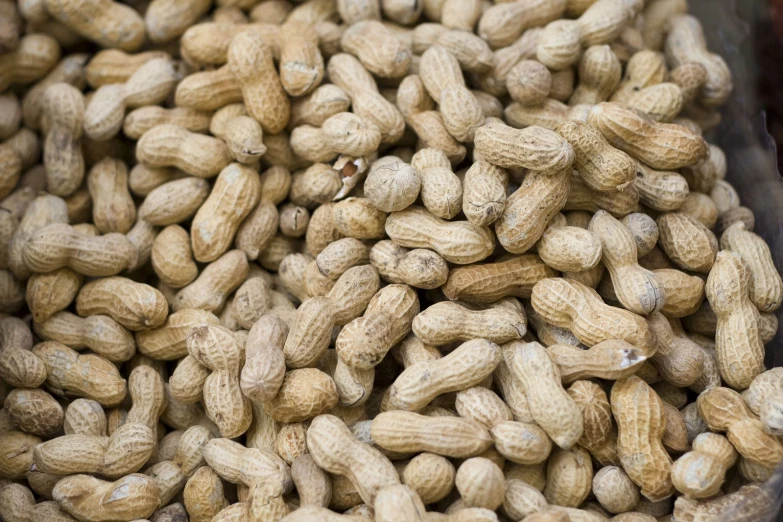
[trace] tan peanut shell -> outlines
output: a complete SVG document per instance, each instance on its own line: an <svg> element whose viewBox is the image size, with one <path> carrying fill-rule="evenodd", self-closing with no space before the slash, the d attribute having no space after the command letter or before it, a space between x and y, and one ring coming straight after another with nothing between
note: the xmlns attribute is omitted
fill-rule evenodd
<svg viewBox="0 0 783 522"><path fill-rule="evenodd" d="M642 495L653 501L661 500L671 495L674 489L670 479L671 459L661 443L665 427L661 400L649 386L636 376L617 381L613 386L611 396L612 411L618 426L618 452L624 470L633 481L640 487Z"/></svg>
<svg viewBox="0 0 783 522"><path fill-rule="evenodd" d="M609 143L653 168L663 170L674 169L695 164L706 157L708 151L706 141L680 125L657 123L645 114L612 102L597 104L589 113L588 122L604 135Z"/></svg>

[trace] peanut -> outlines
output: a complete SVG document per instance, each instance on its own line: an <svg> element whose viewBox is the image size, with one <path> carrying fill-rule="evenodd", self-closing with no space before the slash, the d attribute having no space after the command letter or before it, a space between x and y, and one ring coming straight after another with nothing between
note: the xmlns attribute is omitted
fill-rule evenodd
<svg viewBox="0 0 783 522"><path fill-rule="evenodd" d="M78 518L100 521L123 519L130 520L141 517L148 517L159 507L160 501L158 488L153 479L145 475L133 473L113 482L106 482L88 475L72 475L58 482L53 491L53 497L64 510Z"/></svg>
<svg viewBox="0 0 783 522"><path fill-rule="evenodd" d="M653 501L664 499L672 495L674 489L670 478L671 460L661 442L665 428L662 402L655 392L638 377L633 376L616 381L612 388L611 398L612 412L618 425L618 453L624 470L628 475L641 489L641 494Z"/></svg>
<svg viewBox="0 0 783 522"><path fill-rule="evenodd" d="M706 142L699 136L695 135L685 128L675 124L657 123L645 114L625 107L615 102L605 102L597 105L589 112L588 121L615 147L633 156L653 168L664 170L677 168L693 165L706 157L708 150Z"/></svg>
<svg viewBox="0 0 783 522"><path fill-rule="evenodd" d="M56 341L47 341L36 345L33 349L33 353L43 362L47 373L46 384L55 394L83 397L95 400L105 406L116 406L122 401L126 394L125 380L121 377L116 367L105 359L99 356L90 354L80 355L70 348Z"/></svg>
<svg viewBox="0 0 783 522"><path fill-rule="evenodd" d="M743 389L749 386L754 378L763 371L764 348L759 331L759 316L758 311L749 298L751 273L746 262L738 255L732 252L723 251L718 254L714 268L710 271L705 289L710 305L717 315L716 346L716 354L721 375L727 384L738 389Z"/></svg>
<svg viewBox="0 0 783 522"><path fill-rule="evenodd" d="M62 196L72 195L82 183L85 167L80 140L82 134L84 109L84 101L80 91L74 87L64 83L56 83L45 91L42 102L43 116L47 121L48 129L43 147L48 189L54 194Z"/></svg>
<svg viewBox="0 0 783 522"><path fill-rule="evenodd" d="M312 421L307 434L307 443L313 459L321 468L328 472L346 476L354 486L363 500L372 505L378 493L384 486L399 484L399 477L391 462L377 450L356 440L342 421L331 415L320 415Z"/></svg>
<svg viewBox="0 0 783 522"><path fill-rule="evenodd" d="M546 279L537 283L533 290L531 302L533 307L548 323L571 330L579 340L589 346L611 339L623 340L639 348L645 356L654 353L654 335L644 320L636 314L604 304L594 291L578 282L560 279Z"/></svg>
<svg viewBox="0 0 783 522"><path fill-rule="evenodd" d="M87 348L110 361L117 362L123 362L132 358L136 350L134 339L129 332L110 317L98 315L81 318L64 310L54 314L42 322L34 322L34 331L44 340L57 341L74 349Z"/></svg>
<svg viewBox="0 0 783 522"><path fill-rule="evenodd" d="M774 467L782 458L783 448L777 438L764 432L762 424L749 410L738 393L728 388L716 387L701 394L697 400L698 412L711 430L726 432L729 441L741 456L768 468Z"/></svg>
<svg viewBox="0 0 783 522"><path fill-rule="evenodd" d="M173 89L176 82L176 74L171 60L160 58L156 58L147 62L131 75L125 83L100 86L88 103L84 112L84 129L87 136L96 141L106 141L117 135L121 129L127 108L136 108L146 105L155 105L161 103Z"/></svg>
<svg viewBox="0 0 783 522"><path fill-rule="evenodd" d="M81 316L104 314L109 316L123 326L133 331L145 330L158 327L164 322L168 313L168 307L164 296L157 290L145 284L137 283L123 277L109 277L90 282L83 286L76 299L76 312Z"/></svg>
<svg viewBox="0 0 783 522"><path fill-rule="evenodd" d="M412 412L398 411L381 412L372 422L371 435L376 444L388 450L404 452L418 452L425 451L448 457L464 458L478 455L490 447L492 442L489 432L476 421L455 417L429 417Z"/></svg>
<svg viewBox="0 0 783 522"><path fill-rule="evenodd" d="M214 177L231 162L230 151L224 142L218 139L193 133L180 126L172 124L160 124L145 132L138 142L136 151L139 162L149 168L176 167L191 175L204 178Z"/></svg>

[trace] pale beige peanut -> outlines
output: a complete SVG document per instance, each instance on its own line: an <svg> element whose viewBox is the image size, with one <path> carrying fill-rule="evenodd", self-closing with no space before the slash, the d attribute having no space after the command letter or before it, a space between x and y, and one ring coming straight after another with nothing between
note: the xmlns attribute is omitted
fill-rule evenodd
<svg viewBox="0 0 783 522"><path fill-rule="evenodd" d="M10 52L3 53L0 63L0 91L5 92L12 84L29 84L44 76L50 69L56 65L60 57L60 48L56 40L49 35L36 33L30 33L21 38L16 49Z"/></svg>
<svg viewBox="0 0 783 522"><path fill-rule="evenodd" d="M783 298L783 280L774 265L768 246L758 235L746 230L743 224L737 223L727 228L720 239L722 248L737 253L746 262L751 273L750 299L760 312L772 312L779 308Z"/></svg>
<svg viewBox="0 0 783 522"><path fill-rule="evenodd" d="M701 349L696 343L685 337L677 336L666 318L660 313L651 313L647 321L656 338L658 348L651 359L661 375L666 381L676 386L689 386L704 373L704 356Z"/></svg>
<svg viewBox="0 0 783 522"><path fill-rule="evenodd" d="M202 205L209 195L209 184L204 179L193 177L186 177L161 184L150 192L138 209L139 217L156 226L165 226L180 223L191 218Z"/></svg>
<svg viewBox="0 0 783 522"><path fill-rule="evenodd" d="M247 329L251 328L257 320L271 309L273 305L270 287L263 278L251 276L238 288L231 303L232 313L239 327Z"/></svg>
<svg viewBox="0 0 783 522"><path fill-rule="evenodd" d="M28 90L22 101L22 111L25 124L28 128L37 129L41 126L41 120L43 109L43 97L49 86L61 82L70 84L80 89L85 86L84 67L89 57L86 53L78 53L66 56L51 70L47 76Z"/></svg>
<svg viewBox="0 0 783 522"><path fill-rule="evenodd" d="M525 312L529 320L529 324L540 342L548 347L557 344L564 344L569 346L578 347L583 346L573 333L566 329L549 324L541 317L529 303L525 303Z"/></svg>
<svg viewBox="0 0 783 522"><path fill-rule="evenodd" d="M505 481L501 469L487 458L475 457L467 460L461 464L457 471L455 483L457 489L468 507L479 507L489 509L496 509L503 503L505 490Z"/></svg>
<svg viewBox="0 0 783 522"><path fill-rule="evenodd" d="M625 472L641 489L642 495L653 501L662 499L671 495L674 489L670 479L671 459L663 447L661 440L665 427L661 400L649 386L637 377L633 376L618 381L613 385L611 396L612 411L618 426L618 453Z"/></svg>
<svg viewBox="0 0 783 522"><path fill-rule="evenodd" d="M145 39L145 26L144 21L138 13L130 7L108 0L86 0L75 3L63 2L59 0L46 1L46 7L49 14L82 36L104 47L117 48L130 52L137 50L143 43Z"/></svg>
<svg viewBox="0 0 783 522"><path fill-rule="evenodd" d="M326 412L336 405L339 398L337 385L329 375L315 368L304 368L291 371L285 374L278 392L272 399L264 403L264 409L270 417L279 422L300 422L309 419Z"/></svg>
<svg viewBox="0 0 783 522"><path fill-rule="evenodd" d="M156 105L162 102L174 88L177 80L173 64L170 59L156 58L147 62L131 75L125 83L106 85L98 88L87 104L84 113L84 130L87 136L96 141L105 141L117 135L121 129L127 108L136 108L146 105Z"/></svg>
<svg viewBox="0 0 783 522"><path fill-rule="evenodd" d="M611 277L615 292L619 300L628 310L641 315L647 315L660 309L665 304L665 295L662 285L655 277L654 273L638 265L636 245L633 235L630 230L618 220L605 211L599 210L591 220L588 229L600 239L602 246L602 260Z"/></svg>
<svg viewBox="0 0 783 522"><path fill-rule="evenodd" d="M198 269L193 259L190 244L190 237L184 229L177 225L169 225L157 235L153 244L151 255L152 267L156 274L164 283L173 288L179 288L187 285L193 281L198 274Z"/></svg>
<svg viewBox="0 0 783 522"><path fill-rule="evenodd" d="M450 271L448 280L443 287L444 294L451 300L459 300L474 303L491 303L506 296L529 297L535 284L542 279L555 276L556 272L541 261L538 256L530 254L516 256L509 256L492 263L478 264L455 268Z"/></svg>
<svg viewBox="0 0 783 522"><path fill-rule="evenodd" d="M412 365L399 375L390 388L388 406L392 408L413 411L418 410L425 406L440 394L466 389L476 385L493 372L500 362L501 354L496 344L482 339L474 339L463 344L445 357L429 361L423 361Z"/></svg>
<svg viewBox="0 0 783 522"><path fill-rule="evenodd" d="M204 380L203 395L207 414L219 427L222 435L236 436L243 433L248 429L251 419L250 403L241 393L239 382L243 350L228 330L216 325L195 327L188 335L187 344L189 354L212 372Z"/></svg>
<svg viewBox="0 0 783 522"><path fill-rule="evenodd" d="M85 166L81 145L84 109L85 105L81 92L73 86L63 83L56 83L45 90L42 101L43 118L47 121L47 130L43 148L44 156L43 160L46 170L48 190L55 195L66 196L70 195L80 186L84 176Z"/></svg>
<svg viewBox="0 0 783 522"><path fill-rule="evenodd" d="M528 28L544 25L551 21L559 18L564 13L566 1L557 1L552 3L548 2L535 2L531 4L515 2L506 2L487 10L480 18L477 33L493 47L502 47L513 43Z"/></svg>
<svg viewBox="0 0 783 522"><path fill-rule="evenodd" d="M55 399L43 389L13 389L5 399L3 408L12 423L24 432L43 437L53 436L61 428L63 421L63 409Z"/></svg>
<svg viewBox="0 0 783 522"><path fill-rule="evenodd" d="M479 225L488 225L494 222L502 215L506 202L506 188L508 184L508 174L502 169L482 160L474 162L465 174L463 181L463 187L462 210L470 222Z"/></svg>
<svg viewBox="0 0 783 522"><path fill-rule="evenodd" d="M144 15L147 34L152 42L159 43L164 43L172 40L184 33L187 28L195 23L208 11L211 4L204 0L187 4L173 0L157 0L150 3Z"/></svg>
<svg viewBox="0 0 783 522"><path fill-rule="evenodd" d="M322 125L324 121L334 114L347 111L351 103L351 98L340 86L332 84L326 84L318 87L310 94L294 101L291 108L291 116L288 126L290 130L302 124L309 124L317 127Z"/></svg>
<svg viewBox="0 0 783 522"><path fill-rule="evenodd" d="M289 197L291 202L309 209L314 209L320 205L329 204L343 186L338 172L325 163L315 163L303 171L295 172L292 178Z"/></svg>
<svg viewBox="0 0 783 522"><path fill-rule="evenodd" d="M706 157L708 150L707 144L701 137L694 134L684 127L674 124L657 123L645 114L625 107L615 102L605 102L597 105L590 111L587 121L603 134L609 143L654 168L664 170L694 165Z"/></svg>
<svg viewBox="0 0 783 522"><path fill-rule="evenodd" d="M412 412L398 411L390 411L379 414L373 421L371 431L372 437L376 444L388 450L406 452L425 451L449 457L464 458L478 455L487 449L492 445L492 439L488 431L476 421L455 417L429 417Z"/></svg>
<svg viewBox="0 0 783 522"><path fill-rule="evenodd" d="M357 318L363 313L380 286L380 282L377 271L371 266L365 265L349 269L339 278L335 285L326 296L310 298L302 303L297 312L284 348L287 363L290 367L297 368L309 366L316 362L326 351L331 341L332 328L336 325L344 325Z"/></svg>
<svg viewBox="0 0 783 522"><path fill-rule="evenodd" d="M180 177L180 173L171 168L150 168L138 163L130 170L128 182L129 188L133 194L140 197L144 197L158 187L167 182Z"/></svg>
<svg viewBox="0 0 783 522"><path fill-rule="evenodd" d="M75 298L83 282L83 277L69 268L62 268L46 274L35 274L28 279L25 296L29 308L32 313L34 322L43 322L52 315L68 307Z"/></svg>
<svg viewBox="0 0 783 522"><path fill-rule="evenodd" d="M614 466L607 466L602 468L594 475L592 487L593 491L601 505L603 507L612 513L623 513L633 510L637 505L640 499L638 487L633 483L625 472L620 467Z"/></svg>
<svg viewBox="0 0 783 522"><path fill-rule="evenodd" d="M100 231L105 234L113 232L126 233L131 229L136 217L136 208L128 189L128 175L127 166L121 161L111 158L107 158L93 166L86 179L92 200L92 211L93 221Z"/></svg>
<svg viewBox="0 0 783 522"><path fill-rule="evenodd" d="M681 87L675 83L670 82L666 82L647 87L636 93L627 101L628 105L649 115L653 120L665 123L672 122L680 112L683 106L683 91Z"/></svg>
<svg viewBox="0 0 783 522"><path fill-rule="evenodd" d="M141 474L130 474L114 482L108 482L86 475L74 475L61 480L54 488L53 497L64 510L79 518L87 518L95 520L131 519L150 516L158 508L160 501L158 488L152 478ZM110 498L115 500L111 502L102 500Z"/></svg>
<svg viewBox="0 0 783 522"><path fill-rule="evenodd" d="M592 4L575 20L561 20L549 23L544 30L536 51L536 58L549 67L556 69L561 69L574 63L579 59L582 47L589 47L613 42L622 32L629 20L634 17L640 6L636 4L629 4L615 0L602 0Z"/></svg>
<svg viewBox="0 0 783 522"><path fill-rule="evenodd" d="M712 431L725 432L729 441L741 456L769 469L773 467L780 461L783 448L776 437L765 432L762 424L747 407L738 393L728 388L722 387L716 387L701 394L697 400L698 412Z"/></svg>
<svg viewBox="0 0 783 522"><path fill-rule="evenodd" d="M590 231L579 227L568 226L566 218L561 214L556 214L551 220L536 244L536 250L538 254L545 263L556 270L567 272L579 272L593 268L601 261L602 247L600 238Z"/></svg>
<svg viewBox="0 0 783 522"><path fill-rule="evenodd" d="M100 356L90 354L82 355L62 344L54 341L47 341L34 346L33 352L44 364L47 373L46 384L54 392L61 395L68 395L93 399L106 406L116 406L122 401L126 393L125 381L115 366ZM83 377L88 374L88 378Z"/></svg>
<svg viewBox="0 0 783 522"><path fill-rule="evenodd" d="M702 224L687 214L676 212L670 212L660 216L657 220L659 232L659 244L670 259L684 269L701 272L709 272L715 260L718 248L718 241L714 234Z"/></svg>
<svg viewBox="0 0 783 522"><path fill-rule="evenodd" d="M653 209L661 211L670 211L684 208L689 195L688 183L683 176L675 172L655 170L637 161L636 180L635 185L639 191L639 198L641 202Z"/></svg>
<svg viewBox="0 0 783 522"><path fill-rule="evenodd" d="M382 278L391 283L403 283L416 288L430 289L439 287L446 282L448 275L448 267L445 261L437 254L431 250L421 249L408 250L395 244L391 241L385 240L375 244L370 252L370 262L379 272Z"/></svg>
<svg viewBox="0 0 783 522"><path fill-rule="evenodd" d="M333 56L329 59L328 70L330 80L344 91L349 96L353 111L360 116L373 122L380 130L383 143L388 144L396 142L402 135L405 125L401 111L379 93L377 85L371 74L359 60L350 54L340 53Z"/></svg>
<svg viewBox="0 0 783 522"><path fill-rule="evenodd" d="M75 231L70 225L54 224L42 228L31 237L24 247L23 258L27 267L35 272L50 272L57 269L67 267L81 274L95 276L107 276L114 275L134 265L137 261L138 251L126 237L116 232L96 237L86 236Z"/></svg>
<svg viewBox="0 0 783 522"><path fill-rule="evenodd" d="M737 461L737 453L735 449L723 435L712 433L702 433L693 440L692 451L685 454L675 461L672 467L672 480L675 487L678 491L695 499L700 499L712 496L718 491L724 479L726 471Z"/></svg>
<svg viewBox="0 0 783 522"><path fill-rule="evenodd" d="M147 62L155 58L165 58L169 54L163 51L149 51L132 54L119 49L103 49L95 54L85 67L84 76L90 86L96 89L104 84L123 83L137 70Z"/></svg>
<svg viewBox="0 0 783 522"><path fill-rule="evenodd" d="M198 469L188 480L184 489L184 504L190 518L196 522L208 522L222 509L228 506L228 502L225 498L222 483L217 475L207 465Z"/></svg>
<svg viewBox="0 0 783 522"><path fill-rule="evenodd" d="M399 477L391 462L376 449L355 439L343 422L331 415L320 415L313 420L307 434L308 447L316 464L326 471L347 477L359 493L362 499L372 503L380 489L385 486L399 484Z"/></svg>
<svg viewBox="0 0 783 522"><path fill-rule="evenodd" d="M774 511L769 493L762 485L752 484L741 487L736 491L711 500L700 502L681 496L675 503L674 512L678 518L689 517L712 518L722 513L733 513L741 509L748 513L749 517L758 519L771 515Z"/></svg>
<svg viewBox="0 0 783 522"><path fill-rule="evenodd" d="M414 28L412 38L412 49L415 54L422 54L430 47L436 45L442 46L452 53L466 72L480 74L488 71L491 67L493 62L491 49L485 41L472 33L472 28L468 30L459 30L454 27L450 28L444 25L431 23L421 23Z"/></svg>
<svg viewBox="0 0 783 522"><path fill-rule="evenodd" d="M407 285L389 285L380 291L371 299L363 316L355 319L347 324L341 331L335 343L335 347L340 360L352 368L359 370L368 370L377 365L390 349L409 332L414 317L420 309L418 297Z"/></svg>
<svg viewBox="0 0 783 522"><path fill-rule="evenodd" d="M243 94L239 83L231 70L230 66L227 64L217 69L198 72L188 76L179 83L175 92L175 102L177 106L204 111L212 111L229 104L243 102ZM229 30L234 26L229 25Z"/></svg>
<svg viewBox="0 0 783 522"><path fill-rule="evenodd" d="M425 207L436 216L445 219L452 219L461 209L461 202L463 195L463 187L458 177L452 171L450 162L445 153L436 149L428 148L417 151L411 160L411 165L416 171L421 181L421 190L420 197Z"/></svg>
<svg viewBox="0 0 783 522"><path fill-rule="evenodd" d="M739 389L743 389L750 385L754 377L763 371L764 349L759 330L760 317L756 308L749 297L751 274L747 264L739 255L732 252L723 251L718 254L716 262L708 277L705 289L709 303L718 318L716 334L716 354L721 375L726 383Z"/></svg>
<svg viewBox="0 0 783 522"><path fill-rule="evenodd" d="M129 279L120 277L109 277L88 282L79 292L76 302L76 311L81 317L102 314L108 315L123 326L133 331L146 330L160 326L165 320L168 313L168 306L164 296L157 290L148 285L134 282Z"/></svg>
<svg viewBox="0 0 783 522"><path fill-rule="evenodd" d="M570 329L581 341L590 346L609 339L619 339L624 340L637 347L646 355L654 352L654 336L643 318L625 310L605 305L593 290L577 282L560 279L547 279L535 284L531 301L534 309L548 322L556 326ZM615 326L611 326L614 321L618 322ZM621 323L623 326L615 330Z"/></svg>
<svg viewBox="0 0 783 522"><path fill-rule="evenodd" d="M580 59L578 69L579 82L569 100L569 105L588 104L594 104L607 101L620 82L622 71L622 67L618 58L609 45L593 45L586 50Z"/></svg>
<svg viewBox="0 0 783 522"><path fill-rule="evenodd" d="M183 309L171 314L162 325L157 328L136 333L136 341L139 352L146 356L156 360L171 360L187 356L186 337L192 327L207 324L218 324L217 318L208 311L197 309Z"/></svg>
<svg viewBox="0 0 783 522"><path fill-rule="evenodd" d="M199 207L191 225L191 240L195 259L202 262L214 261L228 249L241 222L251 211L258 201L259 196L260 182L258 174L250 168L235 164L225 168L218 177L208 199Z"/></svg>
<svg viewBox="0 0 783 522"><path fill-rule="evenodd" d="M144 133L137 143L136 153L138 161L149 168L174 167L194 176L206 178L215 176L231 162L231 154L226 144L218 139L191 132L177 125L165 123L156 126Z"/></svg>
<svg viewBox="0 0 783 522"><path fill-rule="evenodd" d="M647 359L637 348L624 341L616 340L606 340L598 343L589 349L585 350L564 344L555 344L548 346L547 351L553 362L557 365L564 383L568 383L580 379L594 377L614 380L626 377L636 372Z"/></svg>
<svg viewBox="0 0 783 522"><path fill-rule="evenodd" d="M422 55L419 71L424 85L432 98L439 104L439 108L445 127L454 138L462 142L472 142L477 129L485 123L485 118L477 99L465 86L458 60L444 47L437 45L426 50Z"/></svg>
<svg viewBox="0 0 783 522"><path fill-rule="evenodd" d="M576 508L583 502L591 490L593 475L592 462L587 450L579 446L575 446L569 450L557 448L549 460L547 467L547 482L543 493L548 502L554 505Z"/></svg>
<svg viewBox="0 0 783 522"><path fill-rule="evenodd" d="M335 204L332 213L334 225L338 232L345 236L360 239L374 239L383 237L387 214L374 207L367 198L350 197Z"/></svg>
<svg viewBox="0 0 783 522"><path fill-rule="evenodd" d="M488 228L477 226L465 221L447 222L431 214L425 208L413 206L405 210L392 213L386 221L386 232L393 242L401 246L411 248L429 248L436 251L447 261L459 264L467 264L486 258L495 246Z"/></svg>
<svg viewBox="0 0 783 522"><path fill-rule="evenodd" d="M540 127L529 127L522 130L514 129L500 122L490 122L476 131L475 147L483 159L502 168L517 168L522 167L537 171L556 173L569 166L574 162L575 156L573 149L566 140L553 132Z"/></svg>
<svg viewBox="0 0 783 522"><path fill-rule="evenodd" d="M625 153L611 146L597 130L585 123L573 121L560 124L554 130L569 142L574 149L575 157L574 165L587 185L596 190L603 191L622 190L635 179L635 162Z"/></svg>
<svg viewBox="0 0 783 522"><path fill-rule="evenodd" d="M634 183L621 192L604 192L596 191L588 187L577 171L573 171L570 176L571 185L566 202L562 209L569 211L578 210L593 212L602 209L619 218L639 211L639 192Z"/></svg>
<svg viewBox="0 0 783 522"><path fill-rule="evenodd" d="M3 434L2 440L0 440L0 472L0 477L15 480L22 479L29 470L33 461L33 450L43 441L39 437L14 429Z"/></svg>
<svg viewBox="0 0 783 522"><path fill-rule="evenodd" d="M522 60L515 65L508 73L506 80L507 87L510 95L514 101L526 106L537 106L543 104L550 93L552 85L552 73L542 64L534 60Z"/></svg>
<svg viewBox="0 0 783 522"><path fill-rule="evenodd" d="M0 377L10 385L22 388L35 388L39 386L46 380L47 372L45 364L30 351L33 345L33 339L29 327L20 319L12 317L6 317L0 321L0 332L2 336L0 346Z"/></svg>
<svg viewBox="0 0 783 522"><path fill-rule="evenodd" d="M515 349L511 369L523 385L527 395L529 406L535 420L560 447L569 448L582 436L583 424L580 410L561 386L557 367L551 360L544 347L537 343L526 343L514 342Z"/></svg>
<svg viewBox="0 0 783 522"><path fill-rule="evenodd" d="M677 16L673 16L670 21L670 28L665 40L665 50L667 58L674 68L685 63L693 62L701 64L707 71L707 79L697 99L708 108L719 107L725 102L732 90L732 79L731 74L724 60L718 55L708 52L701 25L697 19L689 15L684 14Z"/></svg>
<svg viewBox="0 0 783 522"><path fill-rule="evenodd" d="M37 446L34 456L35 465L43 472L64 475L79 473L94 473L103 475L109 478L117 478L138 471L149 458L154 449L155 443L154 432L148 427L139 423L129 422L115 430L110 437L76 434L57 437Z"/></svg>
<svg viewBox="0 0 783 522"><path fill-rule="evenodd" d="M504 211L496 223L495 230L498 239L505 249L513 253L522 253L530 249L541 237L548 223L563 207L566 202L569 191L569 168L551 175L540 172L535 172L528 175L518 190L508 198Z"/></svg>
<svg viewBox="0 0 783 522"><path fill-rule="evenodd" d="M262 199L250 213L242 222L237 230L234 242L234 246L245 252L249 260L256 260L265 249L272 241L274 237L274 233L278 230L279 220L279 213L277 207L270 202L263 200L263 190L262 193Z"/></svg>
<svg viewBox="0 0 783 522"><path fill-rule="evenodd" d="M54 314L42 322L34 322L35 333L45 340L57 341L75 349L89 348L93 352L111 361L123 362L132 358L135 353L135 343L131 334L119 324L109 317L101 315L90 316L85 318L79 317L66 311L62 311Z"/></svg>
<svg viewBox="0 0 783 522"><path fill-rule="evenodd" d="M443 150L454 165L465 158L466 150L447 130L440 112L435 110L435 102L431 99L418 75L410 75L402 81L398 90L397 105L407 124L412 128L424 146Z"/></svg>
<svg viewBox="0 0 783 522"><path fill-rule="evenodd" d="M524 311L514 298L506 298L493 305L477 310L472 310L457 303L446 301L432 305L416 316L413 321L412 328L415 335L425 343L435 346L445 345L457 341L463 341L476 338L486 339L492 342L501 343L521 338L526 330L526 319Z"/></svg>
<svg viewBox="0 0 783 522"><path fill-rule="evenodd" d="M291 147L296 154L307 161L316 162L329 162L341 154L357 157L368 156L377 148L381 140L380 130L376 124L370 120L348 112L342 112L329 117L319 128L308 125L302 125L294 129L291 134Z"/></svg>
<svg viewBox="0 0 783 522"><path fill-rule="evenodd" d="M379 22L374 20L365 20L354 23L346 30L341 39L341 45L344 50L356 56L363 65L372 73L382 78L399 78L407 74L411 61L411 54L389 30Z"/></svg>
<svg viewBox="0 0 783 522"><path fill-rule="evenodd" d="M291 471L292 479L299 495L302 506L313 506L326 507L331 499L332 489L331 481L326 472L317 465L311 455L307 454L302 454L295 458L291 464Z"/></svg>
<svg viewBox="0 0 783 522"><path fill-rule="evenodd" d="M228 50L228 58L229 68L242 89L242 95L249 114L260 123L264 130L272 134L280 133L286 127L290 114L290 103L273 65L272 56L272 51L260 35L252 32L241 32L232 40Z"/></svg>
<svg viewBox="0 0 783 522"><path fill-rule="evenodd" d="M615 464L619 465L619 459L616 452L616 431L613 427L611 408L606 392L593 381L580 380L573 383L567 391L582 412L584 428L583 434L578 443L589 451L598 462L604 465Z"/></svg>
<svg viewBox="0 0 783 522"><path fill-rule="evenodd" d="M168 109L155 105L146 105L131 111L125 116L123 123L123 132L129 138L138 140L143 134L155 126L163 123L174 124L193 132L206 132L210 126L210 113L189 108L183 108L179 107Z"/></svg>

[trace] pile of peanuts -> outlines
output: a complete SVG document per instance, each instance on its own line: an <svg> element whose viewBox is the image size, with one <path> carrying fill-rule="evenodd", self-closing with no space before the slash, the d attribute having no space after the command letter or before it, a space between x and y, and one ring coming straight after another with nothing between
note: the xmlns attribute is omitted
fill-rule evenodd
<svg viewBox="0 0 783 522"><path fill-rule="evenodd" d="M777 492L767 483L783 455L783 368L764 367L764 348L777 332L783 285L765 241L754 232L754 215L726 180L726 157L701 134L717 126L733 84L724 59L708 50L699 20L688 14L687 0L216 0L0 0L0 455L0 520L7 522L656 522L752 521L775 512Z"/></svg>

